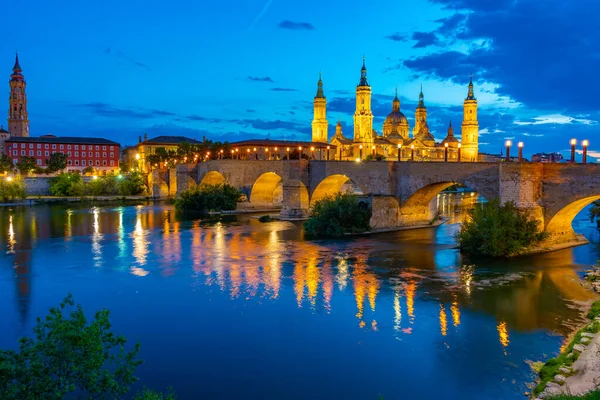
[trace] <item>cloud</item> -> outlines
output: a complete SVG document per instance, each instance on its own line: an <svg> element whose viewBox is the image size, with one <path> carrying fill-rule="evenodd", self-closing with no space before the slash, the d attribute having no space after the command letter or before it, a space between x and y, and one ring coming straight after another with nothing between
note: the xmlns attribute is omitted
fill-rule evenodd
<svg viewBox="0 0 600 400"><path fill-rule="evenodd" d="M267 76L268 77L261 77L247 76L247 79L251 81L258 82L264 82L271 83L275 83L275 81L271 78Z"/></svg>
<svg viewBox="0 0 600 400"><path fill-rule="evenodd" d="M304 133L310 133L311 131L310 123L305 124L289 121L276 120L272 121L260 119L244 119L237 122L243 126L255 128L254 129L270 131L277 130L283 130L298 131Z"/></svg>
<svg viewBox="0 0 600 400"><path fill-rule="evenodd" d="M404 34L401 34L398 32L394 33L393 33L385 37L387 39L394 41L400 42L404 42L408 40L408 36Z"/></svg>
<svg viewBox="0 0 600 400"><path fill-rule="evenodd" d="M412 40L418 41L413 46L413 48L423 48L438 44L439 40L436 34L432 32L414 32L412 36Z"/></svg>
<svg viewBox="0 0 600 400"><path fill-rule="evenodd" d="M118 60L127 64L135 66L150 71L150 67L147 65L136 60L130 56L123 52L118 50L116 51L112 50L109 46L102 52L108 56L114 56Z"/></svg>
<svg viewBox="0 0 600 400"><path fill-rule="evenodd" d="M249 31L253 31L252 30L256 24L263 16L268 10L273 1L274 0L268 0L263 7L259 13L255 18L249 28Z"/></svg>
<svg viewBox="0 0 600 400"><path fill-rule="evenodd" d="M597 122L589 119L581 118L577 118L566 116L559 114L554 114L550 115L546 115L532 118L528 121L522 121L518 120L514 121L514 124L519 125L534 125L553 124L557 124L561 125L566 124L571 124L578 123L588 125L597 124Z"/></svg>
<svg viewBox="0 0 600 400"><path fill-rule="evenodd" d="M275 87L270 89L271 91L282 92L296 92L297 90L298 89L287 88Z"/></svg>
<svg viewBox="0 0 600 400"><path fill-rule="evenodd" d="M98 102L91 102L89 103L75 105L75 107L83 108L97 116L109 118L118 118L141 119L149 119L157 117L172 116L176 116L177 114L168 111L152 109L154 110L149 110L137 107L125 108L121 108L110 105L106 103Z"/></svg>
<svg viewBox="0 0 600 400"><path fill-rule="evenodd" d="M284 20L278 24L278 27L282 29L297 30L313 30L315 29L313 25L309 23L305 22L296 22L288 20Z"/></svg>
<svg viewBox="0 0 600 400"><path fill-rule="evenodd" d="M257 111L253 109L247 109L246 112L250 113L254 113Z"/></svg>

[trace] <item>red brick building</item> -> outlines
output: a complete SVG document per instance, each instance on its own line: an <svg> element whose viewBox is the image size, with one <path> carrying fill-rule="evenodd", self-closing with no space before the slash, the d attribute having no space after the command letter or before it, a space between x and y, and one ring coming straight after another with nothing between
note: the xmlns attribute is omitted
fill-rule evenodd
<svg viewBox="0 0 600 400"><path fill-rule="evenodd" d="M100 172L119 171L120 145L113 141L101 138L75 137L59 137L52 135L44 135L39 137L11 137L5 141L6 154L17 164L21 158L26 156L35 158L37 166L45 168L47 161L53 153L63 153L67 155L67 171L80 171L90 166Z"/></svg>

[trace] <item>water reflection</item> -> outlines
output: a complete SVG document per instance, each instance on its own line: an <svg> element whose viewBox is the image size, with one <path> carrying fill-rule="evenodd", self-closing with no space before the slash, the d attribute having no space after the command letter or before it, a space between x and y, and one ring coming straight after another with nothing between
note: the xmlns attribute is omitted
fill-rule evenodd
<svg viewBox="0 0 600 400"><path fill-rule="evenodd" d="M542 330L565 334L581 316L576 305L593 297L580 285L573 249L506 262L488 262L484 265L463 265L452 238L458 224L449 223L435 229L402 232L338 241L303 241L299 226L288 222L261 223L250 217L240 217L229 223L179 219L170 206L141 205L136 207L99 208L48 206L44 207L0 209L0 244L5 248L0 273L10 264L15 275L9 279L0 281L0 286L13 280L22 325L31 320L28 314L31 292L32 268L41 276L52 276L58 271L94 269L128 275L141 288L154 277L182 279L196 291L222 293L229 303L272 304L282 308L282 314L302 312L341 319L340 331L353 329L366 334L386 336L398 341L425 340L433 334L447 350L458 346L467 335L492 335L500 357L510 357L512 348L519 343L519 333L536 333ZM438 196L440 210L453 222L461 220L466 207L477 206L476 196ZM62 257L51 257L59 249Z"/></svg>

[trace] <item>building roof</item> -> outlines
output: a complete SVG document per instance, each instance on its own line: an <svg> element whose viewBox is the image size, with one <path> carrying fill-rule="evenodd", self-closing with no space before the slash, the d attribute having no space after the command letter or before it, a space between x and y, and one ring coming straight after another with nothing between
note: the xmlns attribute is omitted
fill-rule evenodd
<svg viewBox="0 0 600 400"><path fill-rule="evenodd" d="M319 148L325 148L329 146L334 149L336 146L331 144L318 142L304 141L290 141L282 140L260 139L253 139L249 140L234 142L230 144L233 147L251 146L266 147L272 147L276 146L281 147L293 147L298 146L309 147L313 146Z"/></svg>
<svg viewBox="0 0 600 400"><path fill-rule="evenodd" d="M203 142L193 139L182 136L158 136L143 142L143 144L176 144L183 143L198 144L202 144Z"/></svg>
<svg viewBox="0 0 600 400"><path fill-rule="evenodd" d="M5 141L7 142L26 143L51 143L74 144L88 144L109 145L113 145L120 146L120 144L116 142L106 139L102 138L86 137L70 137L66 136L62 137L58 137L53 135L44 135L39 137L11 137Z"/></svg>
<svg viewBox="0 0 600 400"><path fill-rule="evenodd" d="M10 133L4 129L3 126L0 126L0 133Z"/></svg>

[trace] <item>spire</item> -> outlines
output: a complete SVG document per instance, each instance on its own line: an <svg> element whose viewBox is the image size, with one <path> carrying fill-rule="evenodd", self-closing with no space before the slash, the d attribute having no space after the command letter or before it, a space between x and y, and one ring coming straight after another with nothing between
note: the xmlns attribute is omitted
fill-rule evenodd
<svg viewBox="0 0 600 400"><path fill-rule="evenodd" d="M325 98L323 90L322 74L319 71L319 77L317 95L316 93L315 99L318 98Z"/></svg>
<svg viewBox="0 0 600 400"><path fill-rule="evenodd" d="M399 112L400 110L400 102L398 98L397 91L397 86L396 88L396 92L395 97L393 100L392 108L392 112Z"/></svg>
<svg viewBox="0 0 600 400"><path fill-rule="evenodd" d="M468 87L468 95L466 99L467 100L476 100L475 96L474 95L474 86L472 80L472 73L470 76L470 81Z"/></svg>
<svg viewBox="0 0 600 400"><path fill-rule="evenodd" d="M367 79L367 71L365 63L365 56L363 56L363 64L361 70L361 77L360 82L358 86L369 86Z"/></svg>
<svg viewBox="0 0 600 400"><path fill-rule="evenodd" d="M15 64L13 68L13 70L15 73L19 73L23 71L22 70L19 64L18 53L16 53Z"/></svg>
<svg viewBox="0 0 600 400"><path fill-rule="evenodd" d="M421 90L419 96L419 101L417 107L418 108L425 108L424 101L424 97L422 83L421 85Z"/></svg>
<svg viewBox="0 0 600 400"><path fill-rule="evenodd" d="M450 121L448 129L448 137L453 136L453 129L452 122Z"/></svg>

